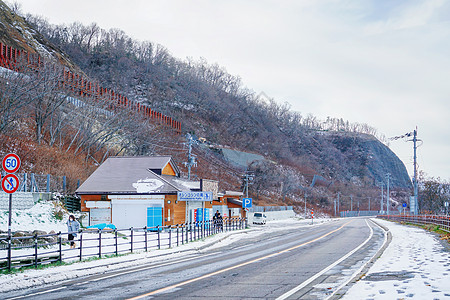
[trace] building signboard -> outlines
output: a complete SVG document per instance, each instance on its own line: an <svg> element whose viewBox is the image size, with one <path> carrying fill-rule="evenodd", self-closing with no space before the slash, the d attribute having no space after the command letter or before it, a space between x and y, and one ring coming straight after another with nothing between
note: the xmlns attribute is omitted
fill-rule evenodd
<svg viewBox="0 0 450 300"><path fill-rule="evenodd" d="M196 192L189 191L185 192L178 192L177 196L177 200L180 201L211 201L213 200L213 196L212 192Z"/></svg>

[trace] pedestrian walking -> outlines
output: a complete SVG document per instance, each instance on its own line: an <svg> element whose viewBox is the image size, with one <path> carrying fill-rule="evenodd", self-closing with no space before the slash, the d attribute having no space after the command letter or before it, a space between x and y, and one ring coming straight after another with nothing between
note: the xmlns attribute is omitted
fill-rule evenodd
<svg viewBox="0 0 450 300"><path fill-rule="evenodd" d="M67 224L68 228L68 239L70 242L70 247L71 249L76 247L76 243L74 241L75 237L76 237L79 230L80 226L79 222L76 220L74 215L70 215L68 220L66 224Z"/></svg>

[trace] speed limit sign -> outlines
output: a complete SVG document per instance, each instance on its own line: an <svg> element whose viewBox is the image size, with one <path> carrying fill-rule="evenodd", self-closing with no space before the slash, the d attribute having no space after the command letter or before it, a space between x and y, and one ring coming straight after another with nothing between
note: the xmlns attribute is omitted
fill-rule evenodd
<svg viewBox="0 0 450 300"><path fill-rule="evenodd" d="M13 153L9 153L3 158L2 165L4 171L8 173L14 173L19 169L21 162L19 156Z"/></svg>

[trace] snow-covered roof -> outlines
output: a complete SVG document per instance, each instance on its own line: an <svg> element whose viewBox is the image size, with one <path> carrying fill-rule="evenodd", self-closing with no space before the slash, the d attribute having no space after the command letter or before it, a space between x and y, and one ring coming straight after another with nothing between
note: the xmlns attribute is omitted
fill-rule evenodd
<svg viewBox="0 0 450 300"><path fill-rule="evenodd" d="M156 174L153 170L162 170L169 162L178 175L178 169L170 156L153 156L151 157L110 157L101 165L97 169L76 191L77 194L119 194L164 193L175 193L179 191L186 191L195 186L195 182L180 179L175 176L163 175ZM176 182L174 179L180 180Z"/></svg>

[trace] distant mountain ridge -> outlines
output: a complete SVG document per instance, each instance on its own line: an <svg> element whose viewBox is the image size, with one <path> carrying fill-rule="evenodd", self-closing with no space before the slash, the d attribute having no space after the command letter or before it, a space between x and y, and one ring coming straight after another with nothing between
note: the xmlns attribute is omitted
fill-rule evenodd
<svg viewBox="0 0 450 300"><path fill-rule="evenodd" d="M395 154L375 137L376 131L366 124L351 124L340 119L319 120L311 115L305 116L291 111L288 105L276 103L273 99L260 100L256 94L242 85L239 77L228 74L223 67L200 60L182 60L175 58L161 45L133 40L120 30L115 29L106 31L93 24L86 26L81 24L63 25L52 25L40 17L26 16L26 22L11 13L1 0L0 42L39 53L45 48L47 53L74 70L79 70L88 76L140 103L146 104L181 121L184 132L190 132L217 145L226 145L237 151L248 152L293 169L307 177L317 174L332 182L347 182L357 187L368 186L375 188L378 182L385 181L386 173L390 173L392 187L408 189L412 186L405 166ZM169 153L172 147L141 147L140 154ZM154 131L155 135L162 135L167 141L172 139L173 143L180 143L180 139ZM27 40L31 37L23 32L32 32L33 41ZM181 152L176 152L180 161L184 158ZM241 162L239 167L245 169Z"/></svg>

